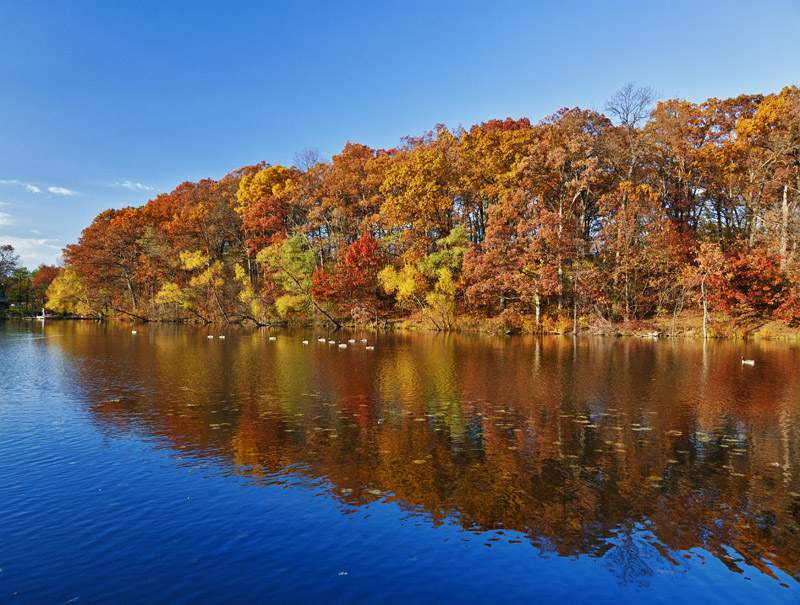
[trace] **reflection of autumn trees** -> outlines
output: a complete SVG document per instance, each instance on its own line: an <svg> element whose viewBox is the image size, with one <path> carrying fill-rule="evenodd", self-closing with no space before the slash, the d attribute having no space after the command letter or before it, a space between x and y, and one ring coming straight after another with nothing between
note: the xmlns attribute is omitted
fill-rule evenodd
<svg viewBox="0 0 800 605"><path fill-rule="evenodd" d="M470 317L504 327L564 331L582 321L638 320L677 315L698 297L714 313L750 320L778 319L792 325L800 323L800 220L800 93L794 85L776 93L694 103L674 98L656 104L651 91L627 86L610 100L606 115L578 108L562 109L534 124L528 118L485 121L466 130L438 126L423 135L405 137L397 148L382 151L351 142L328 162L306 154L298 167L260 164L235 170L221 178L183 184L140 207L103 211L65 251L66 270L52 282L50 307L96 314L127 314L141 319L264 324L291 318L325 318L331 323L380 321L408 315L446 332L457 326L456 318ZM709 250L719 251L713 266L705 261Z"/></svg>
<svg viewBox="0 0 800 605"><path fill-rule="evenodd" d="M507 341L387 335L378 351L340 350L327 344L300 346L300 336L269 341L263 332L230 334L223 346L194 331L152 331L125 340L72 338L62 345L80 355L79 375L92 413L102 430L150 437L198 459L210 458L228 470L267 483L324 478L331 494L355 505L384 497L440 523L455 521L471 531L517 530L539 548L562 555L607 556L634 576L652 549L677 565L697 547L712 553L733 570L752 565L770 575L774 567L800 579L800 468L799 352L793 348L762 344L768 363L742 369L739 349L729 344L663 343L641 340L516 339ZM115 356L115 347L123 347L131 365L117 365L117 381L109 386L105 359Z"/></svg>

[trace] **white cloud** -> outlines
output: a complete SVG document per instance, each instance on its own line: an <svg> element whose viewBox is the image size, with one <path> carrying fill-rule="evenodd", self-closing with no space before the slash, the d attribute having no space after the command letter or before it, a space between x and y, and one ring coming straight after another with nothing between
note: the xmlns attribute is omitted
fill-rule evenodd
<svg viewBox="0 0 800 605"><path fill-rule="evenodd" d="M2 212L0 212L0 226L6 226L14 224L13 216L9 214Z"/></svg>
<svg viewBox="0 0 800 605"><path fill-rule="evenodd" d="M55 194L64 195L76 195L78 192L61 187L48 187L48 191Z"/></svg>
<svg viewBox="0 0 800 605"><path fill-rule="evenodd" d="M15 179L7 179L5 180L0 180L0 185L16 185L25 188L27 192L37 194L42 193L42 189L33 184ZM49 187L48 190L53 193L68 195L71 195L75 193L61 187Z"/></svg>
<svg viewBox="0 0 800 605"><path fill-rule="evenodd" d="M114 182L109 186L116 187L120 187L125 188L131 190L135 190L152 191L156 188L149 186L136 182L136 183L130 181Z"/></svg>
<svg viewBox="0 0 800 605"><path fill-rule="evenodd" d="M17 179L11 179L9 180L0 180L0 185L16 185L20 186L25 187L27 191L34 193L41 193L41 190L33 184L21 181Z"/></svg>
<svg viewBox="0 0 800 605"><path fill-rule="evenodd" d="M22 238L0 234L0 245L10 244L14 247L15 251L20 257L21 264L31 270L33 270L41 264L46 264L51 265L59 263L62 255L62 246L51 243L55 241L47 238Z"/></svg>

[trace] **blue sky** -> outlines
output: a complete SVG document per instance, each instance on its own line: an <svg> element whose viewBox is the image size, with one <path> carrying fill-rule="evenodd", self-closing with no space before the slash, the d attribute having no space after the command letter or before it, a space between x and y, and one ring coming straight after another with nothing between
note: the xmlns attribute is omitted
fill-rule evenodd
<svg viewBox="0 0 800 605"><path fill-rule="evenodd" d="M534 122L566 106L602 110L606 99L629 81L656 89L662 98L680 97L693 101L751 93L769 93L800 82L800 0L635 2L626 0L557 2L469 1L205 2L201 0L157 2L51 1L0 0L0 244L11 243L28 268L58 261L63 246L77 241L81 232L101 210L141 204L184 181L220 177L234 169L259 162L291 164L296 152L316 148L326 159L339 152L348 140L383 149L396 146L404 135L424 133L438 123L465 127L494 118L528 117Z"/></svg>

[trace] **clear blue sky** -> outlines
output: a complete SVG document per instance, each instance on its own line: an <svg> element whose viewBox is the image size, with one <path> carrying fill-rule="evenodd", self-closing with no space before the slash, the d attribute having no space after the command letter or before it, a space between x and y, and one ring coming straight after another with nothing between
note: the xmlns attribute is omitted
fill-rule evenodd
<svg viewBox="0 0 800 605"><path fill-rule="evenodd" d="M0 244L11 243L29 268L59 260L62 246L75 241L101 210L141 204L187 180L219 178L231 170L261 161L291 164L296 152L316 148L326 159L339 152L348 140L383 149L396 146L404 135L421 134L438 123L465 127L494 118L528 117L535 122L565 106L602 109L607 98L628 82L652 87L664 98L680 97L693 101L751 93L771 93L800 80L800 0L635 2L625 0L557 2L403 1L269 2L0 0Z"/></svg>

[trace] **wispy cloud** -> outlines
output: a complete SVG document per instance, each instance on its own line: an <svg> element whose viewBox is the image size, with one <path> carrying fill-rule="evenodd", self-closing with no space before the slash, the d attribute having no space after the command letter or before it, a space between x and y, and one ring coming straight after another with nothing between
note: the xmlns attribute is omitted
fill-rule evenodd
<svg viewBox="0 0 800 605"><path fill-rule="evenodd" d="M37 193L41 193L41 190L33 184L21 181L17 179L0 179L0 185L14 185L24 187L30 192Z"/></svg>
<svg viewBox="0 0 800 605"><path fill-rule="evenodd" d="M10 244L14 247L15 253L19 255L22 265L30 269L34 269L41 264L56 264L60 261L62 254L62 246L54 244L54 240L46 238L24 238L0 234L0 245Z"/></svg>
<svg viewBox="0 0 800 605"><path fill-rule="evenodd" d="M153 191L156 189L151 186L145 185L141 183L128 181L115 182L110 185L112 187L118 187L125 188L130 190Z"/></svg>
<svg viewBox="0 0 800 605"><path fill-rule="evenodd" d="M14 224L14 217L8 213L0 212L0 226L8 226Z"/></svg>
<svg viewBox="0 0 800 605"><path fill-rule="evenodd" d="M78 192L61 187L48 187L47 190L52 193L60 195L68 195L66 196L76 195Z"/></svg>
<svg viewBox="0 0 800 605"><path fill-rule="evenodd" d="M18 180L19 179L0 179L0 185L13 185L23 187L30 193L39 194L43 192L41 188L31 183ZM48 187L46 190L52 193L62 195L75 195L77 192L61 187Z"/></svg>

